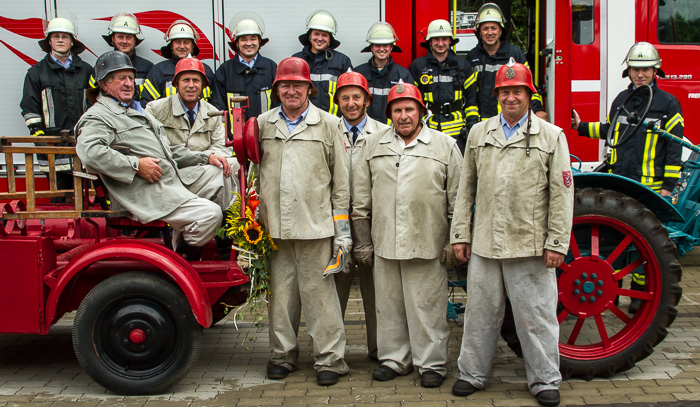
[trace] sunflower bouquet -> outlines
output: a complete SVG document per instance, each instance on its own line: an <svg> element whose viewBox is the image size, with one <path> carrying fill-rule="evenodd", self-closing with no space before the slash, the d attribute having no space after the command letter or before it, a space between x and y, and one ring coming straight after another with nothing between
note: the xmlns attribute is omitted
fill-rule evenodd
<svg viewBox="0 0 700 407"><path fill-rule="evenodd" d="M236 198L234 202L226 211L226 221L224 225L216 230L216 234L221 238L232 240L232 248L238 252L238 263L250 280L250 288L246 304L242 305L239 310L250 304L256 316L255 325L262 320L261 302L266 302L270 292L270 258L278 248L261 220L256 218L256 211L260 202L254 188L250 186L246 201L245 217L241 217L241 194L234 192ZM237 312L234 321L238 318Z"/></svg>

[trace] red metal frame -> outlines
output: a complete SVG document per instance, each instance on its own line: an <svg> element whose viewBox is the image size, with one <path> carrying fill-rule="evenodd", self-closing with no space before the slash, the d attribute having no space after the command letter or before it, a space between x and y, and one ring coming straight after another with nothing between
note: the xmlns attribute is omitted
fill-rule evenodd
<svg viewBox="0 0 700 407"><path fill-rule="evenodd" d="M433 19L447 19L449 15L449 10L450 4L446 1L439 2L414 0L409 1L401 0L385 0L386 14L386 21L393 26L399 39L397 43L402 49L403 53L393 53L392 57L395 62L407 68L413 60L427 53L427 51L418 44L423 41L423 37L418 32L429 24Z"/></svg>
<svg viewBox="0 0 700 407"><path fill-rule="evenodd" d="M596 121L600 114L600 90L588 92L572 92L572 81L583 80L601 80L602 71L595 68L601 66L601 17L600 2L596 0L594 8L594 40L592 44L580 45L574 43L571 36L572 28L572 12L571 1L557 1L557 15L562 15L568 18L558 18L556 28L557 50L561 50L563 57L563 65L556 65L556 85L554 123L567 131L569 148L570 152L575 155L583 161L599 161L599 141L580 137L576 131L569 131L570 127L571 107L574 107L581 117L590 121Z"/></svg>

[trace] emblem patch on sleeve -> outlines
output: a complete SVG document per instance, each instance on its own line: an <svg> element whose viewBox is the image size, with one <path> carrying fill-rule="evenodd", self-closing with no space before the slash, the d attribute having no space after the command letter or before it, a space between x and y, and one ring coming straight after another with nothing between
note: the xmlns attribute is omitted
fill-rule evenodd
<svg viewBox="0 0 700 407"><path fill-rule="evenodd" d="M572 185L572 176L571 171L563 171L562 173L564 185L568 188Z"/></svg>

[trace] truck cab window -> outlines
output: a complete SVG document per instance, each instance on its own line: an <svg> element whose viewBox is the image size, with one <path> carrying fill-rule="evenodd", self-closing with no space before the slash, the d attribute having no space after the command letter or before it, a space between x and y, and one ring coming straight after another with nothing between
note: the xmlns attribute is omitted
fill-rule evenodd
<svg viewBox="0 0 700 407"><path fill-rule="evenodd" d="M700 3L696 0L659 0L658 11L658 38L660 43L700 43Z"/></svg>
<svg viewBox="0 0 700 407"><path fill-rule="evenodd" d="M594 27L595 22L594 17L594 0L572 0L572 39L574 43L578 45L587 45L593 43L595 34Z"/></svg>

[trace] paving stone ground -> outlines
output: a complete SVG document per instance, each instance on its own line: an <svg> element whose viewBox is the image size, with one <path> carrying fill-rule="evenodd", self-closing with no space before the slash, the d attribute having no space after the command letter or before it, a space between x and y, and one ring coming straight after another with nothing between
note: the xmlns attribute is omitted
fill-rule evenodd
<svg viewBox="0 0 700 407"><path fill-rule="evenodd" d="M452 396L450 389L458 374L457 364L462 328L451 321L448 374L444 384L438 389L420 388L418 373L414 373L388 382L376 382L371 379L371 372L377 364L366 358L364 315L356 280L346 316L348 345L346 358L352 371L333 387L318 387L313 364L311 341L302 324L300 335L300 369L281 381L265 379L265 368L269 352L266 320L260 328L249 326L253 316L245 310L236 330L233 315L205 332L201 356L192 371L169 393L151 397L114 395L97 384L80 368L72 349L71 332L72 314L65 316L46 336L0 335L0 406L91 407L95 406L140 407L279 406L358 405L371 404L377 407L486 406L537 406L536 402L527 391L523 361L515 356L503 342L499 343L491 386L467 398ZM561 384L562 406L700 406L700 254L700 248L683 258L683 296L678 308L679 313L665 340L656 347L654 353L632 369L608 379L568 380ZM456 301L464 301L463 294L457 293Z"/></svg>

